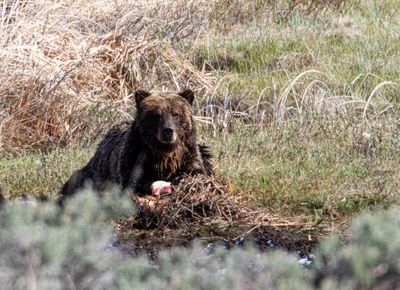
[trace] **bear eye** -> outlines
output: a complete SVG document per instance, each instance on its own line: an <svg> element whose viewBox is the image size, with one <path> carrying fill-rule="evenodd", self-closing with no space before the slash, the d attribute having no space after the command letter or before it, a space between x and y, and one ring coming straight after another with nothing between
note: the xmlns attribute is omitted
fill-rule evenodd
<svg viewBox="0 0 400 290"><path fill-rule="evenodd" d="M151 118L156 121L160 121L162 117L162 116L161 114L157 112L153 112L153 114L151 114Z"/></svg>
<svg viewBox="0 0 400 290"><path fill-rule="evenodd" d="M172 116L175 118L180 118L180 114L179 114L176 112L172 112Z"/></svg>

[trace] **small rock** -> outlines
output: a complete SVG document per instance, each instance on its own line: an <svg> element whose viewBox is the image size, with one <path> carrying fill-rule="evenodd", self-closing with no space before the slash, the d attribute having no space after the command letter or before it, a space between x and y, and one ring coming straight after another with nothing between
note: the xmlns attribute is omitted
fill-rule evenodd
<svg viewBox="0 0 400 290"><path fill-rule="evenodd" d="M305 268L309 268L313 262L315 258L316 257L312 254L308 255L304 255L304 257L298 260L298 263L304 267Z"/></svg>
<svg viewBox="0 0 400 290"><path fill-rule="evenodd" d="M258 236L257 235L254 239L254 241L256 244L260 244L262 241L262 239Z"/></svg>
<svg viewBox="0 0 400 290"><path fill-rule="evenodd" d="M112 242L106 246L105 251L107 252L111 252L117 250L119 245L118 241L114 241Z"/></svg>
<svg viewBox="0 0 400 290"><path fill-rule="evenodd" d="M266 241L268 242L266 242L269 247L272 248L276 246L270 238L269 240Z"/></svg>
<svg viewBox="0 0 400 290"><path fill-rule="evenodd" d="M210 254L214 253L215 248L215 244L214 243L211 243L207 244L207 245L205 249L206 254Z"/></svg>
<svg viewBox="0 0 400 290"><path fill-rule="evenodd" d="M301 265L305 267L309 267L312 263L312 261L310 261L306 258L301 258L303 259L298 260L298 263Z"/></svg>
<svg viewBox="0 0 400 290"><path fill-rule="evenodd" d="M228 250L232 247L231 246L229 242L229 241L225 241L224 243L224 247L227 251Z"/></svg>
<svg viewBox="0 0 400 290"><path fill-rule="evenodd" d="M240 237L234 241L235 245L238 246L243 246L245 241L245 237L241 236L243 237Z"/></svg>

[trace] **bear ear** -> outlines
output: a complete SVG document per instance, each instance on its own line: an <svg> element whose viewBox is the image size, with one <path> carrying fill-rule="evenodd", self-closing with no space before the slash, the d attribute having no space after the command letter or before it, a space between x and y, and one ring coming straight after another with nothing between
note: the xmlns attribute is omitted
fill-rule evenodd
<svg viewBox="0 0 400 290"><path fill-rule="evenodd" d="M151 95L152 94L144 90L136 90L135 95L135 101L137 105L141 103L144 99Z"/></svg>
<svg viewBox="0 0 400 290"><path fill-rule="evenodd" d="M187 89L177 94L179 95L188 101L191 106L194 100L194 92L192 90L188 89Z"/></svg>

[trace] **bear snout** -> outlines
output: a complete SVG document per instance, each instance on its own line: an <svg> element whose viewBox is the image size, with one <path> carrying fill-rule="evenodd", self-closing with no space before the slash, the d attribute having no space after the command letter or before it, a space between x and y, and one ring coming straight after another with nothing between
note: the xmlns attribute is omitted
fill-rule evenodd
<svg viewBox="0 0 400 290"><path fill-rule="evenodd" d="M176 134L173 128L171 127L166 127L162 129L160 136L162 138L159 138L161 142L168 144L172 143L176 141Z"/></svg>
<svg viewBox="0 0 400 290"><path fill-rule="evenodd" d="M166 139L171 139L173 136L174 132L172 128L164 128L163 133L163 137Z"/></svg>

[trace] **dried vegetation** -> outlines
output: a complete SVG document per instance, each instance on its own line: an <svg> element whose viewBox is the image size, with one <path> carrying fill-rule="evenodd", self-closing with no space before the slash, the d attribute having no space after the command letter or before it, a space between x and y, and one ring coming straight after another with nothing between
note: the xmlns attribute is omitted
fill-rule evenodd
<svg viewBox="0 0 400 290"><path fill-rule="evenodd" d="M64 1L60 2L38 1L3 1L0 25L0 98L1 108L0 123L1 149L36 148L51 145L63 145L81 139L85 133L95 137L117 119L125 118L130 108L130 93L138 87L149 89L178 89L190 87L200 94L207 92L212 86L212 78L197 70L170 45L172 41L181 42L186 38L195 36L199 25L193 14L176 16L175 11L189 12L174 6L179 4L136 2L127 5L124 1ZM171 15L178 18L172 22Z"/></svg>
<svg viewBox="0 0 400 290"><path fill-rule="evenodd" d="M302 224L289 219L283 221L281 216L275 215L272 211L252 206L246 201L245 197L239 194L235 194L226 178L214 177L210 177L199 175L194 177L188 176L180 180L176 186L173 194L165 195L155 200L148 200L152 203L142 203L139 207L139 213L131 222L131 227L142 228L171 227L188 226L195 226L201 224L210 224L214 223L222 225L226 225L237 222L254 226L295 227L303 226L308 227L312 225L306 223Z"/></svg>

